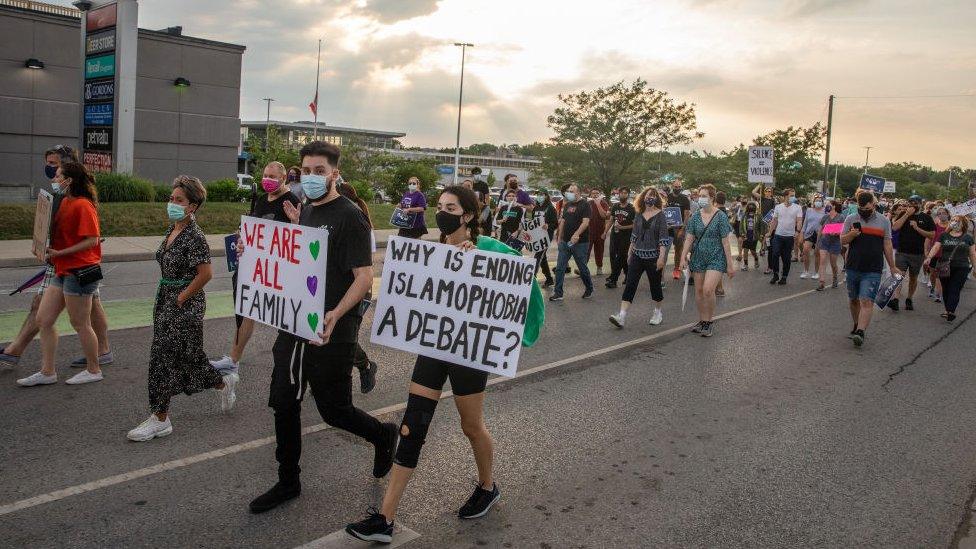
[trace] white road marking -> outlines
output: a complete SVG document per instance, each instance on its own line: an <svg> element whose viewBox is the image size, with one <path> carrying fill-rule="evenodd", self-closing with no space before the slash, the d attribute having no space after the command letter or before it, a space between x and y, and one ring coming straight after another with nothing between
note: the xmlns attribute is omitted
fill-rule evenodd
<svg viewBox="0 0 976 549"><path fill-rule="evenodd" d="M272 444L276 441L273 436L246 442L104 478L6 504L0 506L0 516L120 484L134 480ZM688 330L695 323L691 323L564 359L520 371L514 378L496 377L488 381L489 386L503 383L617 351L640 345ZM812 289L739 309L715 316L713 320L721 320L810 294L817 290ZM368 412L375 417L402 411L406 408L406 401ZM325 422L302 429L303 435L313 434L330 428ZM453 391L444 391L440 399L446 399L453 396Z"/></svg>
<svg viewBox="0 0 976 549"><path fill-rule="evenodd" d="M339 530L326 536L312 541L295 549L361 549L367 547L374 547L375 543L362 541L354 538L348 534L343 530ZM392 543L381 546L385 548L394 548L403 545L420 537L420 534L408 528L401 525L396 525Z"/></svg>

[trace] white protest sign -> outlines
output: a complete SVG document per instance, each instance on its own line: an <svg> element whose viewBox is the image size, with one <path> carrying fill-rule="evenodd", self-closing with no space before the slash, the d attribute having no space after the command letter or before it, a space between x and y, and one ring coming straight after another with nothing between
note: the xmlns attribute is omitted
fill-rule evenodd
<svg viewBox="0 0 976 549"><path fill-rule="evenodd" d="M767 146L751 146L748 150L748 182L755 183L774 184L774 154L773 147Z"/></svg>
<svg viewBox="0 0 976 549"><path fill-rule="evenodd" d="M973 199L959 204L955 206L947 206L947 211L952 215L962 215L964 216L976 213L976 199Z"/></svg>
<svg viewBox="0 0 976 549"><path fill-rule="evenodd" d="M525 249L534 253L540 252L545 250L549 247L550 241L547 229L543 228L544 222L544 218L538 217L533 219L523 221L521 228L520 238L525 244Z"/></svg>
<svg viewBox="0 0 976 549"><path fill-rule="evenodd" d="M328 238L327 230L247 216L241 216L241 239L245 248L238 262L237 300L234 313L309 340L319 341L318 332L323 326Z"/></svg>
<svg viewBox="0 0 976 549"><path fill-rule="evenodd" d="M893 193L897 192L896 189L896 182L889 180L885 180L883 189L883 193Z"/></svg>
<svg viewBox="0 0 976 549"><path fill-rule="evenodd" d="M370 341L389 347L508 377L515 377L535 270L535 261L531 258L477 250L463 251L455 246L393 236L388 240Z"/></svg>
<svg viewBox="0 0 976 549"><path fill-rule="evenodd" d="M40 262L45 262L47 247L50 234L53 206L53 195L43 190L39 190L35 211L32 245L32 253Z"/></svg>

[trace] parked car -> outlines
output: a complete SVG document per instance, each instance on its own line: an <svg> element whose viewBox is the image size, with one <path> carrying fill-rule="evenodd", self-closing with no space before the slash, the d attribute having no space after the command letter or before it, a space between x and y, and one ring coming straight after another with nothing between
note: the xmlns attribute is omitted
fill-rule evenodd
<svg viewBox="0 0 976 549"><path fill-rule="evenodd" d="M253 177L248 174L237 174L238 189L250 191L253 187Z"/></svg>

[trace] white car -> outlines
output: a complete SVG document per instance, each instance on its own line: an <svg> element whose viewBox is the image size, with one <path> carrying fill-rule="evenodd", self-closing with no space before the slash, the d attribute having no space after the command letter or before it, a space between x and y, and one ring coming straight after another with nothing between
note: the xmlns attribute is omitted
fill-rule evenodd
<svg viewBox="0 0 976 549"><path fill-rule="evenodd" d="M246 190L250 191L253 187L253 177L248 174L237 174L238 189L242 190Z"/></svg>

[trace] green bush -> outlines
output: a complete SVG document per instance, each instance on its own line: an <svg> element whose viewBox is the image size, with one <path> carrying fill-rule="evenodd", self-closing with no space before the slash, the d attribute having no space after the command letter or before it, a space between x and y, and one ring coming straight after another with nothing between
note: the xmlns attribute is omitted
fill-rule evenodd
<svg viewBox="0 0 976 549"><path fill-rule="evenodd" d="M156 201L159 202L168 202L171 195L172 190L171 186L161 185L155 185Z"/></svg>
<svg viewBox="0 0 976 549"><path fill-rule="evenodd" d="M221 179L209 182L206 186L207 192L207 200L214 202L239 202L247 199L250 195L250 191L242 189L238 189L238 183L236 179Z"/></svg>
<svg viewBox="0 0 976 549"><path fill-rule="evenodd" d="M157 194L153 184L148 181L137 178L129 174L119 173L96 173L95 178L95 184L100 202L151 202L156 200Z"/></svg>
<svg viewBox="0 0 976 549"><path fill-rule="evenodd" d="M366 203L372 203L374 196L374 192L368 183L360 181L346 181L347 184L354 188L358 196Z"/></svg>

